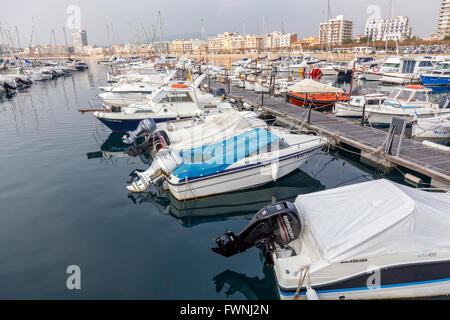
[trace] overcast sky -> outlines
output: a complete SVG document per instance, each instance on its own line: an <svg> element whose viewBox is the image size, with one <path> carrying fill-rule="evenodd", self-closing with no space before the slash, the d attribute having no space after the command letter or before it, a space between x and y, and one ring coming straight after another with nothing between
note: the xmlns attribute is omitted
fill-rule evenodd
<svg viewBox="0 0 450 320"><path fill-rule="evenodd" d="M64 44L64 35L62 29L70 15L66 11L71 4L79 6L81 14L81 27L87 30L89 43L107 45L107 25L113 25L115 43L136 42L138 29L142 34L143 26L149 32L157 21L160 10L164 21L166 37L191 33L201 33L201 19L203 19L207 34L215 34L227 31L237 31L243 34L244 24L246 33L263 33L263 20L267 31L281 30L282 23L286 31L298 33L300 38L318 34L318 25L327 17L327 0L166 0L162 1L146 0L22 0L2 1L0 11L0 22L4 28L14 29L18 25L21 46L29 45L32 27L32 19L34 19L38 43L45 44L50 43L52 27L55 31L57 44ZM409 16L413 34L424 37L436 32L440 4L441 0L394 0L394 15ZM372 6L379 6L382 18L389 15L389 0L331 0L331 13L333 17L342 14L348 19L354 21L354 36L362 33L367 18L376 11ZM68 29L68 42L73 43Z"/></svg>

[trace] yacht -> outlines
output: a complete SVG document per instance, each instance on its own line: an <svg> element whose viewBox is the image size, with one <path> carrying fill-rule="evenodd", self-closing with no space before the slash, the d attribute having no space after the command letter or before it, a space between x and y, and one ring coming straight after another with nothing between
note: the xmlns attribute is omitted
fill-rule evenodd
<svg viewBox="0 0 450 320"><path fill-rule="evenodd" d="M449 193L427 192L381 179L298 196L294 203L284 202L266 206L258 212L238 235L228 230L223 237L217 238L213 251L226 257L232 256L255 246L264 248L266 263L274 267L277 289L280 298L284 300L306 299L310 300L327 299L339 300L348 299L379 299L412 298L446 295L450 294L450 212L450 197Z"/></svg>

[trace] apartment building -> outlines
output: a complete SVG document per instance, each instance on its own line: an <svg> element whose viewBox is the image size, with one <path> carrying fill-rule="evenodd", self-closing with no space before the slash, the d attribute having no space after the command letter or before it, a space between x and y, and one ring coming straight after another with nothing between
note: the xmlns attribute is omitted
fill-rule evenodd
<svg viewBox="0 0 450 320"><path fill-rule="evenodd" d="M353 35L353 22L349 20L345 20L343 15L338 15L335 19L331 19L327 22L320 23L319 30L319 40L320 44L341 45L345 39L351 39Z"/></svg>
<svg viewBox="0 0 450 320"><path fill-rule="evenodd" d="M72 38L75 51L76 52L81 52L83 51L83 47L88 45L87 33L86 30L82 29L75 31L72 34Z"/></svg>
<svg viewBox="0 0 450 320"><path fill-rule="evenodd" d="M442 0L441 2L441 6L439 15L438 26L437 35L441 38L443 38L450 35L450 0Z"/></svg>
<svg viewBox="0 0 450 320"><path fill-rule="evenodd" d="M289 49L293 43L293 42L297 41L297 34L285 33L284 33L277 31L273 31L273 32L265 36L264 41L264 48L266 51L283 50Z"/></svg>
<svg viewBox="0 0 450 320"><path fill-rule="evenodd" d="M411 28L408 24L409 18L405 16L398 16L390 19L368 20L365 27L365 35L366 37L375 41L384 41L389 40L398 41L402 41L410 37L411 37L412 32Z"/></svg>

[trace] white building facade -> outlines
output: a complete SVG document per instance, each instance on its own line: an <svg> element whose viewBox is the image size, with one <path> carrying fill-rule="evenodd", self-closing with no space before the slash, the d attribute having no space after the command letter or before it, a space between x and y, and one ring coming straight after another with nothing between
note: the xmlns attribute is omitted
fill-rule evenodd
<svg viewBox="0 0 450 320"><path fill-rule="evenodd" d="M338 15L335 19L331 19L327 22L320 23L319 32L319 42L322 44L337 45L341 45L345 39L352 39L353 33L353 22L349 20L345 20L343 15Z"/></svg>
<svg viewBox="0 0 450 320"><path fill-rule="evenodd" d="M439 16L438 25L438 29L437 33L439 37L443 38L450 35L450 0L442 0L441 5Z"/></svg>
<svg viewBox="0 0 450 320"><path fill-rule="evenodd" d="M365 36L370 39L374 41L384 41L389 40L398 41L402 41L412 36L412 31L409 25L409 18L405 16L399 16L391 19L369 20L366 23L365 32Z"/></svg>

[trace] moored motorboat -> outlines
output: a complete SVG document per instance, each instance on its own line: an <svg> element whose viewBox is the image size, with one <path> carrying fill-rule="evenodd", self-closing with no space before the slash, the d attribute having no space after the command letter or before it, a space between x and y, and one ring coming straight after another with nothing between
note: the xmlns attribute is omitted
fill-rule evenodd
<svg viewBox="0 0 450 320"><path fill-rule="evenodd" d="M447 115L429 118L417 119L412 123L412 137L424 138L441 139L446 139L450 138L450 114Z"/></svg>
<svg viewBox="0 0 450 320"><path fill-rule="evenodd" d="M435 69L428 73L421 75L421 79L424 86L450 86L450 61L445 61L438 64Z"/></svg>
<svg viewBox="0 0 450 320"><path fill-rule="evenodd" d="M288 88L287 95L289 102L295 105L300 106L310 105L314 108L322 110L331 110L336 102L341 102L348 101L349 99L348 93L346 93L340 88L323 84L317 81L309 79L305 79Z"/></svg>
<svg viewBox="0 0 450 320"><path fill-rule="evenodd" d="M265 207L256 214L245 229L239 234L227 231L224 237L216 239L215 252L228 257L256 246L265 248L266 262L274 267L280 299L378 299L409 298L446 295L450 294L450 194L424 191L401 185L382 179L298 196L295 203L283 202Z"/></svg>
<svg viewBox="0 0 450 320"><path fill-rule="evenodd" d="M138 104L133 104L122 107L111 107L105 106L103 110L96 111L92 114L113 131L119 131L123 132L135 130L141 121L145 119L150 118L157 122L163 122L219 112L225 112L233 109L232 105L227 102L223 102L221 99L210 94L200 93L196 85L192 86L188 85L184 82L172 83L167 86L163 86L150 96L147 95L148 101Z"/></svg>
<svg viewBox="0 0 450 320"><path fill-rule="evenodd" d="M334 114L338 117L358 118L362 117L364 107L376 105L378 106L382 104L387 98L387 96L383 94L368 94L360 96L351 96L349 102L338 102L334 105L333 110Z"/></svg>
<svg viewBox="0 0 450 320"><path fill-rule="evenodd" d="M405 119L408 125L409 126L415 117L418 118L427 118L442 115L450 114L450 109L445 99L439 104L432 103L429 98L429 93L432 90L420 85L407 85L407 86L399 89L395 89L384 103L380 105L367 106L366 111L368 123L373 126L389 126L391 123L394 117Z"/></svg>
<svg viewBox="0 0 450 320"><path fill-rule="evenodd" d="M324 147L327 143L326 139L314 136L300 135L281 133L275 134L268 131L256 128L220 142L195 148L182 152L178 152L172 149L159 154L150 168L143 173L138 173L139 180L135 180L128 188L131 192L144 192L150 185L164 178L171 193L178 200L197 198L255 187L277 180L293 171L303 164L310 156Z"/></svg>

